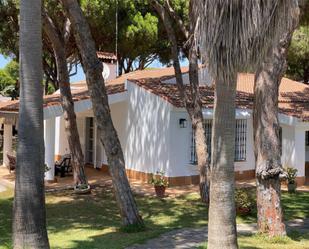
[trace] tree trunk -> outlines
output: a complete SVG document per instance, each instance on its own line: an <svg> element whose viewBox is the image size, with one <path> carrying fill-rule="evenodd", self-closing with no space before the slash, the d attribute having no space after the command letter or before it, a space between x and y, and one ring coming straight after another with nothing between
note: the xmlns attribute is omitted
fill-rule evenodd
<svg viewBox="0 0 309 249"><path fill-rule="evenodd" d="M101 131L100 139L105 149L106 154L109 166L109 171L112 177L114 190L118 206L119 207L123 225L143 225L142 217L139 214L135 200L129 184L125 169L125 162L120 142L112 121L108 102L108 98L105 87L102 71L103 67L101 62L97 58L95 46L94 42L91 36L90 29L76 0L61 0L71 21L77 46L81 55L83 67L86 74L87 83L91 98L94 112L98 127Z"/></svg>
<svg viewBox="0 0 309 249"><path fill-rule="evenodd" d="M199 168L200 180L199 187L201 199L204 203L209 203L209 180L207 175L209 167L209 161L207 143L207 139L204 125L203 120L202 105L200 97L199 87L198 70L198 63L197 52L195 46L192 41L191 47L189 53L189 78L191 87L192 95L192 102L193 107L192 109L191 120L194 128L195 134L196 151L198 167Z"/></svg>
<svg viewBox="0 0 309 249"><path fill-rule="evenodd" d="M178 48L176 34L173 28L169 14L163 6L156 1L152 1L152 5L156 10L163 22L172 46L171 47L171 52L173 60L173 66L175 71L176 83L179 93L191 120L195 138L197 159L200 177L200 182L199 187L201 199L204 203L209 203L208 181L207 172L209 159L208 161L206 134L203 124L202 104L201 104L199 92L198 63L197 52L195 48L195 45L191 40L189 52L187 55L189 59L189 75L191 91L192 94L191 99L187 96L186 87L183 82L182 74L178 54ZM191 28L192 35L195 28Z"/></svg>
<svg viewBox="0 0 309 249"><path fill-rule="evenodd" d="M224 80L222 79L216 80L215 93L214 114L212 132L212 159L210 171L210 200L209 211L208 234L208 249L231 249L238 248L237 241L235 204L234 197L234 190L235 186L234 171L235 127L235 107L236 85L237 78L236 75L228 80Z"/></svg>
<svg viewBox="0 0 309 249"><path fill-rule="evenodd" d="M41 22L41 4L41 0L23 0L20 4L20 77L21 81L19 111L19 140L17 154L17 161L15 187L15 194L13 212L13 244L15 249L29 248L38 249L44 249L49 248L49 245L46 228L45 200L44 183L44 150L43 127L43 107L42 64L42 45Z"/></svg>
<svg viewBox="0 0 309 249"><path fill-rule="evenodd" d="M76 115L74 109L74 103L71 92L69 74L67 66L66 54L64 37L60 36L58 31L52 20L44 12L43 18L44 30L52 44L54 54L56 62L57 72L57 79L59 83L60 92L61 98L61 103L64 113L65 127L65 131L67 138L72 158L73 173L75 185L88 184L84 168L84 158L80 142L79 134L76 119Z"/></svg>
<svg viewBox="0 0 309 249"><path fill-rule="evenodd" d="M256 74L254 90L255 95L254 122L254 137L256 164L256 174L257 192L258 228L260 232L269 233L269 235L285 235L285 226L283 222L283 218L280 197L281 190L280 187L280 180L279 176L283 173L281 162L281 158L279 135L278 104L278 96L279 86L282 76L282 67L286 60L282 57L278 60L273 57L277 62L262 63L263 65Z"/></svg>
<svg viewBox="0 0 309 249"><path fill-rule="evenodd" d="M287 52L292 36L294 29L297 24L296 17L295 22L295 27L291 30L286 32L278 44L269 53L268 57L257 71L255 79L254 92L255 97L254 102L253 122L254 132L254 139L256 163L257 204L258 229L260 232L267 233L271 236L281 236L286 234L285 226L283 220L283 214L281 204L281 189L280 178L284 176L284 173L281 162L281 153L279 133L278 106L279 85L286 69L286 60Z"/></svg>
<svg viewBox="0 0 309 249"><path fill-rule="evenodd" d="M286 33L282 34L282 38L278 44L269 53L268 57L260 67L256 74L254 90L255 97L254 104L254 140L255 146L256 168L257 196L258 220L258 228L260 232L265 232L272 236L284 235L286 234L281 205L280 177L284 175L281 163L281 152L279 136L278 103L279 86L283 75L286 69L286 60L287 50L291 41L293 32L297 25L298 21L298 15L293 16L293 26Z"/></svg>

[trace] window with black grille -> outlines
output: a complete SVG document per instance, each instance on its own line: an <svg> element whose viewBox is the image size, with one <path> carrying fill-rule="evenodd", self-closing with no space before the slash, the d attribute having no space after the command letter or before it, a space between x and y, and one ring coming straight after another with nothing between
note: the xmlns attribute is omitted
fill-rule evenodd
<svg viewBox="0 0 309 249"><path fill-rule="evenodd" d="M246 159L246 154L247 132L247 120L245 119L237 119L236 122L235 144L235 161L245 161ZM212 120L208 119L207 119L205 120L204 121L204 125L207 141L207 145L209 160L211 159L211 148L212 126ZM194 131L192 128L191 145L191 160L190 160L192 164L196 164L197 162L195 139Z"/></svg>
<svg viewBox="0 0 309 249"><path fill-rule="evenodd" d="M306 146L309 146L309 131L306 131Z"/></svg>

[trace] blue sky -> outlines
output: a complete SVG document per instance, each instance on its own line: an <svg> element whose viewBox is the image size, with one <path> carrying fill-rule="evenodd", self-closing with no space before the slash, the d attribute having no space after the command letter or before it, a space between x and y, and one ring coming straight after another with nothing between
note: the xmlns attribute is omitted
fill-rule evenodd
<svg viewBox="0 0 309 249"><path fill-rule="evenodd" d="M4 56L0 54L0 68L2 68L11 60L9 58L5 58Z"/></svg>
<svg viewBox="0 0 309 249"><path fill-rule="evenodd" d="M79 65L78 67L77 74L71 77L70 80L72 82L80 81L85 79L85 75L84 74L81 66ZM0 53L0 68L6 67L5 66L10 60L10 58L6 58L2 55ZM163 67L163 65L157 60L150 65L150 67L157 68ZM186 66L188 65L188 61L187 60L183 60L182 62L181 60L181 66Z"/></svg>

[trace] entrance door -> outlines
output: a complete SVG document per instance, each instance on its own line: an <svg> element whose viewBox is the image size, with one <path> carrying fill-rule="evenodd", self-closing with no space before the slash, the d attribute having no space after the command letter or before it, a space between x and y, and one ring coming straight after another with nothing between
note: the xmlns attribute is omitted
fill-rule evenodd
<svg viewBox="0 0 309 249"><path fill-rule="evenodd" d="M86 139L85 158L85 162L90 164L94 164L94 139L94 121L93 117L87 117L86 120Z"/></svg>

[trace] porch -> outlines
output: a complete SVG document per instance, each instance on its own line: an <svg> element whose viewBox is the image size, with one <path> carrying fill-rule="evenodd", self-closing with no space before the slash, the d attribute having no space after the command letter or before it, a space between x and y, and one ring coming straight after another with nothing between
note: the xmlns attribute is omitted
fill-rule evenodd
<svg viewBox="0 0 309 249"><path fill-rule="evenodd" d="M70 153L68 144L65 132L63 112L60 102L59 95L49 95L44 98L44 134L45 156L45 163L49 169L45 174L45 180L52 183L55 179L55 163L62 155ZM87 97L84 97L84 92L74 94L75 98L74 107L77 117L77 122L82 148L85 158L85 163L91 164L95 167L99 166L99 161L105 162L106 158L102 155L104 151L99 139L97 139L99 132L95 123L91 100ZM0 109L0 124L3 128L3 154L2 163L5 168L9 167L9 162L8 155L16 155L16 149L13 145L13 130L17 130L18 134L18 102L14 101L11 101ZM123 87L118 90L118 86L116 85L110 87L109 91L114 91L109 96L109 102L110 108L119 108L119 104L126 106L126 91L123 90ZM116 127L118 122L114 122Z"/></svg>

